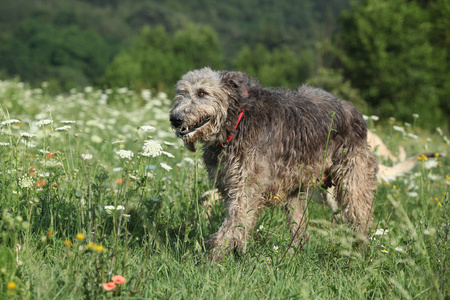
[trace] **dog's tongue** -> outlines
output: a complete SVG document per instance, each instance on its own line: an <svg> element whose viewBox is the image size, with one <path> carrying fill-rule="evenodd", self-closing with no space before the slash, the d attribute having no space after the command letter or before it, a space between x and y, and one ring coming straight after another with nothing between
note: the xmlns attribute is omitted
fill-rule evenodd
<svg viewBox="0 0 450 300"><path fill-rule="evenodd" d="M192 152L196 152L196 151L195 147L194 142L185 142L184 144L187 149Z"/></svg>

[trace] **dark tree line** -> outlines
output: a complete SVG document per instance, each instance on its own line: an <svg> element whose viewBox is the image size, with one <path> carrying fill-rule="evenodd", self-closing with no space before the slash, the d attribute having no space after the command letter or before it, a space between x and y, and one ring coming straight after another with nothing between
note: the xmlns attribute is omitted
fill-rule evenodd
<svg viewBox="0 0 450 300"><path fill-rule="evenodd" d="M126 0L18 0L12 1L0 0L0 76L4 78L16 76L35 85L47 80L51 88L58 91L78 86L93 85L102 87L126 86L170 91L179 76L188 70L208 65L214 68L239 69L259 78L265 85L295 87L305 82L321 86L355 103L366 113L374 113L410 121L412 113L418 113L423 126L448 125L450 112L450 20L450 0L411 1L365 0L349 5L350 0L279 0L217 1L195 0L186 1Z"/></svg>

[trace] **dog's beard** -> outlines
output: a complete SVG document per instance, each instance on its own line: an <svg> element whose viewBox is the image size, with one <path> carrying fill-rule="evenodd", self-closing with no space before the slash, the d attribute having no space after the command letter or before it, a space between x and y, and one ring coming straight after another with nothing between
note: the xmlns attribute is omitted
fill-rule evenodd
<svg viewBox="0 0 450 300"><path fill-rule="evenodd" d="M209 138L209 133L211 129L210 119L209 121L197 123L200 124L196 129L195 127L191 129L187 126L184 126L179 130L177 132L178 137L182 139L186 148L192 152L196 152L195 143L197 141L207 141Z"/></svg>

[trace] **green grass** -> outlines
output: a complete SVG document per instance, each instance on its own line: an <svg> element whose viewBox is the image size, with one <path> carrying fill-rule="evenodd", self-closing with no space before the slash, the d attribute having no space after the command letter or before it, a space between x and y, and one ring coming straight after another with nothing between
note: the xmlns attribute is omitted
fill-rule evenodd
<svg viewBox="0 0 450 300"><path fill-rule="evenodd" d="M289 251L290 237L282 210L278 208L268 209L262 214L249 242L246 253L228 255L221 264L211 264L203 245L208 236L216 231L224 217L223 203L213 203L210 209L201 202L201 195L212 188L206 177L199 155L188 153L174 136L167 121L171 102L164 94L148 97L123 89L103 92L89 89L55 97L47 95L45 89L31 90L16 81L0 82L0 122L4 122L0 129L0 299L98 299L109 298L132 299L155 298L246 299L269 298L320 299L404 298L409 299L444 299L449 296L449 273L450 161L446 156L420 162L414 172L389 183L380 183L377 192L371 239L366 243L357 243L347 228L330 222L332 214L325 206L314 202L309 203L311 239L303 248ZM423 151L448 152L448 138L438 133L430 134L412 126L394 123L405 127L406 133L393 130L390 123L376 128L371 120L370 125L394 151L401 144L411 156ZM144 141L157 141L165 152L150 158L142 155ZM102 283L107 283L118 273L128 281L109 292L104 289ZM134 155L131 159L121 158L116 152L120 150L131 150ZM379 228L390 230L384 235L373 235ZM110 210L106 206L120 206L126 209ZM141 130L143 125L155 127L150 131ZM31 138L23 137L24 132L36 134ZM83 154L91 154L93 158L83 159ZM430 161L436 161L434 168L430 168ZM65 125L62 121L77 121Z"/></svg>

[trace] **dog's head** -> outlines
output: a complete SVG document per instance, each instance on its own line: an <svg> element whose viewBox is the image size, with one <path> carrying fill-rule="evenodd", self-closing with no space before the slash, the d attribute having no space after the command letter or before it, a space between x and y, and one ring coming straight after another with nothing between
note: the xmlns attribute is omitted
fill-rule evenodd
<svg viewBox="0 0 450 300"><path fill-rule="evenodd" d="M228 125L230 116L238 109L239 105L248 95L246 83L250 81L249 77L243 72L222 71L214 71L209 68L204 68L186 73L177 84L175 91L174 106L170 113L170 121L178 137L184 141L186 147L191 151L195 151L194 141L225 141L227 134L226 132L231 130Z"/></svg>

